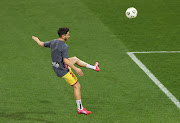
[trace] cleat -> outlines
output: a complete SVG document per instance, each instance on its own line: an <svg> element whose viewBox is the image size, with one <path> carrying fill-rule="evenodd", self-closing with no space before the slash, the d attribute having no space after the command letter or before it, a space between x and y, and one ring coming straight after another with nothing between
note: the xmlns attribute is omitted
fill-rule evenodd
<svg viewBox="0 0 180 123"><path fill-rule="evenodd" d="M80 114L86 114L87 115L93 113L91 111L87 111L83 106L83 109L82 110L78 109L77 108L77 113Z"/></svg>
<svg viewBox="0 0 180 123"><path fill-rule="evenodd" d="M97 61L94 65L96 67L95 71L99 72L100 71L99 64Z"/></svg>

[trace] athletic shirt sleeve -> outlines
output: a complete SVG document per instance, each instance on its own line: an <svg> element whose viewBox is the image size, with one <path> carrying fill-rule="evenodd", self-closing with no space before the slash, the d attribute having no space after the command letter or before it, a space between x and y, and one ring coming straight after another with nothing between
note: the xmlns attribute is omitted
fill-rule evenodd
<svg viewBox="0 0 180 123"><path fill-rule="evenodd" d="M49 47L49 49L52 41L47 41L45 42L44 43L44 47Z"/></svg>

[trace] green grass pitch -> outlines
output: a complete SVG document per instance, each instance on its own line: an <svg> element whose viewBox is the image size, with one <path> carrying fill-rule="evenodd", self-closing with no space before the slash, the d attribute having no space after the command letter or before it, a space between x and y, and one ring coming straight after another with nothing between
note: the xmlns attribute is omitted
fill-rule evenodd
<svg viewBox="0 0 180 123"><path fill-rule="evenodd" d="M171 123L180 123L180 110L174 104L131 59L125 52L146 51L180 51L180 34L179 0L175 0L171 1L167 0L140 0L136 1L132 0L72 0L16 0L12 1L8 0L1 0L0 15L0 25L1 29L0 38L0 56L0 123L55 123L68 122L72 123L76 122L101 123ZM58 28L66 26L70 28L70 38L67 43L69 47L69 56L75 56L93 65L97 60L100 64L101 71L98 73L86 68L82 68L84 75L83 77L78 77L80 83L82 87L82 98L83 106L92 111L92 115L80 115L76 113L76 103L73 94L73 88L68 85L63 79L58 78L52 70L51 63L50 49L38 46L31 38L32 35L38 36L40 40L47 41L58 38L57 32ZM137 54L137 56L167 88L179 101L180 99L180 88L179 64L180 54ZM133 6L138 10L138 17L132 20L126 18L125 14L126 8Z"/></svg>

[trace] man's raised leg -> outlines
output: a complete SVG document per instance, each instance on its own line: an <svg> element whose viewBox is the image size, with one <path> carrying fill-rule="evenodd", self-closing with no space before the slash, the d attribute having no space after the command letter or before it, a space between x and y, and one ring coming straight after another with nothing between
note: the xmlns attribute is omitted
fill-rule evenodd
<svg viewBox="0 0 180 123"><path fill-rule="evenodd" d="M68 58L73 64L77 64L78 66L83 67L89 68L99 72L100 71L99 64L97 61L94 66L87 63L81 60L74 56L75 57Z"/></svg>

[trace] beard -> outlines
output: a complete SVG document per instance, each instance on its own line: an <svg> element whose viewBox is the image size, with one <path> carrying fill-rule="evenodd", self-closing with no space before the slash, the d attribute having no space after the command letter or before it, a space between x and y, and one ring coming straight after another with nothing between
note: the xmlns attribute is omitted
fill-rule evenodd
<svg viewBox="0 0 180 123"><path fill-rule="evenodd" d="M64 40L67 41L69 39L65 37Z"/></svg>

